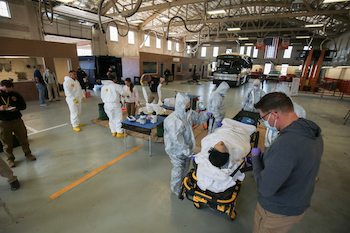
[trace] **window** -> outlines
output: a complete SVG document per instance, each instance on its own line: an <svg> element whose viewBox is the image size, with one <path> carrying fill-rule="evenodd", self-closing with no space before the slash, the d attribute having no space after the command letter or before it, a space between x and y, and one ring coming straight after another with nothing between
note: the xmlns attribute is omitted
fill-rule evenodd
<svg viewBox="0 0 350 233"><path fill-rule="evenodd" d="M253 58L257 58L258 56L258 49L254 48L256 47L254 46L253 54Z"/></svg>
<svg viewBox="0 0 350 233"><path fill-rule="evenodd" d="M110 40L112 41L116 41L117 43L118 39L118 30L117 28L113 26L109 26Z"/></svg>
<svg viewBox="0 0 350 233"><path fill-rule="evenodd" d="M217 57L218 56L219 48L220 47L214 47L213 50L213 57Z"/></svg>
<svg viewBox="0 0 350 233"><path fill-rule="evenodd" d="M264 74L269 74L269 73L271 69L271 65L272 67L271 63L266 63L264 69Z"/></svg>
<svg viewBox="0 0 350 233"><path fill-rule="evenodd" d="M129 31L128 34L128 43L131 44L135 44L134 32L133 31Z"/></svg>
<svg viewBox="0 0 350 233"><path fill-rule="evenodd" d="M190 45L187 45L187 54L190 54L191 49Z"/></svg>
<svg viewBox="0 0 350 233"><path fill-rule="evenodd" d="M291 58L293 46L288 46L288 49L285 49L284 53L283 58Z"/></svg>
<svg viewBox="0 0 350 233"><path fill-rule="evenodd" d="M245 46L240 46L240 49L239 54L243 55L244 54Z"/></svg>
<svg viewBox="0 0 350 233"><path fill-rule="evenodd" d="M252 48L251 46L247 46L246 56L247 54L247 56L251 56L251 52Z"/></svg>
<svg viewBox="0 0 350 233"><path fill-rule="evenodd" d="M78 46L77 51L78 56L92 56L92 53L91 46L87 47L88 46L81 46L84 48L79 48Z"/></svg>
<svg viewBox="0 0 350 233"><path fill-rule="evenodd" d="M150 47L150 36L148 35L144 35L145 45L145 46Z"/></svg>
<svg viewBox="0 0 350 233"><path fill-rule="evenodd" d="M156 48L159 48L160 50L161 46L161 39L156 38Z"/></svg>
<svg viewBox="0 0 350 233"><path fill-rule="evenodd" d="M281 75L287 75L288 64L282 64L281 73Z"/></svg>
<svg viewBox="0 0 350 233"><path fill-rule="evenodd" d="M175 45L176 51L179 52L179 43L176 42Z"/></svg>
<svg viewBox="0 0 350 233"><path fill-rule="evenodd" d="M215 71L217 66L217 62L212 62L212 72L214 72Z"/></svg>
<svg viewBox="0 0 350 233"><path fill-rule="evenodd" d="M232 49L226 49L226 54L232 53Z"/></svg>
<svg viewBox="0 0 350 233"><path fill-rule="evenodd" d="M206 53L207 47L202 47L201 50L201 57L206 57Z"/></svg>
<svg viewBox="0 0 350 233"><path fill-rule="evenodd" d="M172 49L172 42L169 40L168 39L167 49L170 50Z"/></svg>
<svg viewBox="0 0 350 233"><path fill-rule="evenodd" d="M312 46L305 46L304 45L303 50L311 50L312 48Z"/></svg>
<svg viewBox="0 0 350 233"><path fill-rule="evenodd" d="M11 18L10 12L9 10L8 3L4 1L0 1L0 16L4 17Z"/></svg>

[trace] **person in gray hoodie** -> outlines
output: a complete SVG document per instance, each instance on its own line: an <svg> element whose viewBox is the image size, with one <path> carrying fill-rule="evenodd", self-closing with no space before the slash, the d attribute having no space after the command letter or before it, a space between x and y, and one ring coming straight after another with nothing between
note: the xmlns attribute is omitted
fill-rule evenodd
<svg viewBox="0 0 350 233"><path fill-rule="evenodd" d="M251 152L253 156L252 160L253 166L253 174L259 190L258 199L258 204L255 213L254 233L261 232L287 232L292 226L300 221L304 215L307 208L310 207L310 202L314 191L315 179L319 170L321 159L323 152L323 141L320 127L310 120L299 118L294 111L292 102L288 96L280 92L273 92L264 96L254 107L258 109L262 119L267 127L273 130L280 131L279 135L265 152L260 156L260 148L253 148Z"/></svg>

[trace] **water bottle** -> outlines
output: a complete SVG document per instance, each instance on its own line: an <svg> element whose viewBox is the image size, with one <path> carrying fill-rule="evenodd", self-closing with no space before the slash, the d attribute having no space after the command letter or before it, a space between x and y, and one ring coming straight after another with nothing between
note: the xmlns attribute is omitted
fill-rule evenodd
<svg viewBox="0 0 350 233"><path fill-rule="evenodd" d="M146 116L143 111L142 113L141 111L140 118L140 124L146 124Z"/></svg>
<svg viewBox="0 0 350 233"><path fill-rule="evenodd" d="M155 124L156 122L157 124L157 116L155 111L153 111L151 118L151 123Z"/></svg>

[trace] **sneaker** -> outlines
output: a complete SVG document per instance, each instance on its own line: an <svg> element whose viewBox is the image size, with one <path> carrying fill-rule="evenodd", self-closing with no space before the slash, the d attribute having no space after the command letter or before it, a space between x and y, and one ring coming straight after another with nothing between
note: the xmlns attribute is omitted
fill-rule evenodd
<svg viewBox="0 0 350 233"><path fill-rule="evenodd" d="M43 107L47 106L47 104L40 104L41 107Z"/></svg>
<svg viewBox="0 0 350 233"><path fill-rule="evenodd" d="M8 166L11 168L15 167L16 165L15 161L13 160L8 160Z"/></svg>
<svg viewBox="0 0 350 233"><path fill-rule="evenodd" d="M80 127L85 126L85 124L79 124Z"/></svg>
<svg viewBox="0 0 350 233"><path fill-rule="evenodd" d="M11 189L13 191L17 190L20 186L19 182L16 178L16 180L10 183Z"/></svg>
<svg viewBox="0 0 350 233"><path fill-rule="evenodd" d="M32 155L30 155L26 156L27 159L31 161L35 161L36 159L36 157Z"/></svg>
<svg viewBox="0 0 350 233"><path fill-rule="evenodd" d="M82 130L78 127L73 127L73 130L77 132L81 131Z"/></svg>

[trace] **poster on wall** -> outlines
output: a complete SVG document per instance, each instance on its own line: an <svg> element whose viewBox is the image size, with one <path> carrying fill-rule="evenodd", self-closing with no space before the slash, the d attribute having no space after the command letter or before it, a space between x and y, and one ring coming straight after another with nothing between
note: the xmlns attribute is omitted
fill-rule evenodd
<svg viewBox="0 0 350 233"><path fill-rule="evenodd" d="M157 64L157 62L143 62L143 73L156 74L158 69Z"/></svg>
<svg viewBox="0 0 350 233"><path fill-rule="evenodd" d="M189 70L189 64L187 63L183 63L183 65L182 69L185 71Z"/></svg>
<svg viewBox="0 0 350 233"><path fill-rule="evenodd" d="M293 78L293 79L291 87L291 96L295 96L298 95L298 92L300 84L300 78Z"/></svg>

